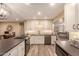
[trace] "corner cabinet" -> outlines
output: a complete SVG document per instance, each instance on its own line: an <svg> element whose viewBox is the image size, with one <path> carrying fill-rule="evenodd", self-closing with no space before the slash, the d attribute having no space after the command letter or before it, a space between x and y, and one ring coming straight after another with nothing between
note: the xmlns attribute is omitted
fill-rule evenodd
<svg viewBox="0 0 79 59"><path fill-rule="evenodd" d="M76 9L76 5L74 4L65 4L64 9L64 19L65 31L69 32L76 31L75 27L76 23L77 17L76 11L77 13Z"/></svg>

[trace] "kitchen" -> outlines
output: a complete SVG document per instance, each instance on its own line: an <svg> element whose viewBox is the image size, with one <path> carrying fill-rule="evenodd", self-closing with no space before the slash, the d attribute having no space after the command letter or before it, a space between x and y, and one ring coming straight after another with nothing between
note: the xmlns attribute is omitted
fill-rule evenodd
<svg viewBox="0 0 79 59"><path fill-rule="evenodd" d="M1 18L0 23L0 56L77 56L79 55L79 51L78 47L79 43L79 34L78 29L79 29L78 27L79 23L78 18L79 20L78 14L79 16L79 4L75 4L69 3L71 4L63 3L57 3L53 4L49 3L28 3L30 4L26 3L27 4L23 3L0 3L0 5L2 9L0 11L1 12L0 15L0 20ZM6 13L4 12L7 11ZM3 6L5 7L2 7Z"/></svg>

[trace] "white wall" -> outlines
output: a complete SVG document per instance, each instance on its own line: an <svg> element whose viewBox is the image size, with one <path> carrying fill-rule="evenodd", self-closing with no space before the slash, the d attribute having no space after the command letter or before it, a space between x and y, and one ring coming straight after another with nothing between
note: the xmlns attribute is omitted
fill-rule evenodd
<svg viewBox="0 0 79 59"><path fill-rule="evenodd" d="M16 33L16 37L17 36L21 35L21 28L20 24L15 22L16 23L13 23L9 22L11 23L7 22L2 22L4 23L0 23L0 35L3 35L4 34L4 30L5 32L8 25L12 25L13 27L12 32L15 32Z"/></svg>

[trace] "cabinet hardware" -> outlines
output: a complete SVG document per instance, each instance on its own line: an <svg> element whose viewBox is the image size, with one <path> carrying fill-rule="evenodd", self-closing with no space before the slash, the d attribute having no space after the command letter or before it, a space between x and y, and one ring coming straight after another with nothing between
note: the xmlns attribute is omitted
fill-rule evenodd
<svg viewBox="0 0 79 59"><path fill-rule="evenodd" d="M79 24L77 24L77 28L79 31Z"/></svg>
<svg viewBox="0 0 79 59"><path fill-rule="evenodd" d="M76 29L76 25L74 23L73 27L74 31Z"/></svg>

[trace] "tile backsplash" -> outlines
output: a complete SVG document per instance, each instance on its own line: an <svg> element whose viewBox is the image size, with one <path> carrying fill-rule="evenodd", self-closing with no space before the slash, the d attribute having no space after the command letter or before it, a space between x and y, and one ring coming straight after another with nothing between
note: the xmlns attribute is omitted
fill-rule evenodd
<svg viewBox="0 0 79 59"><path fill-rule="evenodd" d="M72 39L73 40L77 38L78 40L79 38L79 32L70 32L69 35L69 39Z"/></svg>

